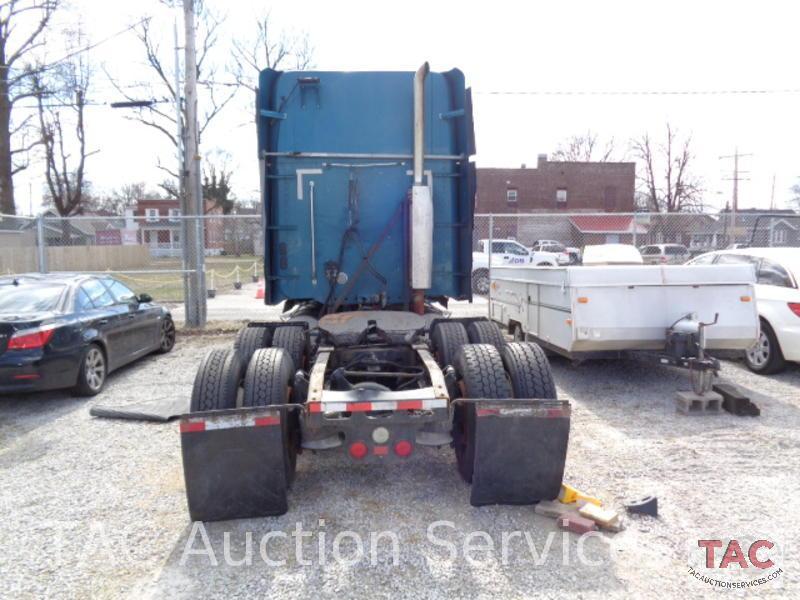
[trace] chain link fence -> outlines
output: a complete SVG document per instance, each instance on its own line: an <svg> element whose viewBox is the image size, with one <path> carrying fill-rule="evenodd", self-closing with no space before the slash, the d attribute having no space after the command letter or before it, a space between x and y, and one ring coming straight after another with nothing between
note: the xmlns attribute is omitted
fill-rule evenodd
<svg viewBox="0 0 800 600"><path fill-rule="evenodd" d="M0 274L35 272L92 272L113 274L138 293L147 293L160 302L186 303L188 309L195 289L207 298L233 293L248 293L247 285L262 277L264 244L261 215L208 215L189 217L149 212L142 216L17 217L0 215ZM631 244L639 248L646 262L679 264L710 251L740 246L769 247L800 247L800 214L789 211L763 213L742 210L736 213L566 213L476 214L473 232L473 290L479 294L488 293L488 269L499 264L529 263L531 249L537 264L580 264L585 245L613 243Z"/></svg>
<svg viewBox="0 0 800 600"><path fill-rule="evenodd" d="M204 274L204 288L208 297L231 292L257 280L263 273L263 239L260 215L208 215L193 217L168 214L143 216L76 216L67 218L48 216L36 218L0 217L0 268L3 274L16 274L28 272L81 272L112 274L138 293L149 293L156 301L180 303L186 301L188 278L200 268ZM181 240L187 239L187 232L194 232L201 243L187 247ZM199 262L197 248L202 248L203 260Z"/></svg>
<svg viewBox="0 0 800 600"><path fill-rule="evenodd" d="M544 265L580 264L583 250L588 245L616 243L634 245L639 249L646 264L681 264L706 252L737 247L800 247L800 213L786 211L763 213L750 211L715 213L568 213L479 214L474 217L473 251L477 253L473 262L473 290L480 295L488 293L488 269L492 266L530 263L532 249L534 263Z"/></svg>

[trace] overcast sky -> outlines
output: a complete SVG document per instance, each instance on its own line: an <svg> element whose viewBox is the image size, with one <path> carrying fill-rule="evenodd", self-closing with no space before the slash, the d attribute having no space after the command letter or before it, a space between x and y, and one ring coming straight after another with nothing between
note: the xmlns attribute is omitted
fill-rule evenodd
<svg viewBox="0 0 800 600"><path fill-rule="evenodd" d="M800 90L797 35L800 3L793 1L654 1L465 2L408 0L404 3L339 1L226 2L207 0L227 17L221 44L250 31L254 16L271 9L275 30L306 31L314 47L315 67L322 70L414 70L426 59L435 71L459 67L473 86L478 166L534 165L538 153L552 153L566 137L591 129L603 140L614 139L621 157L630 138L648 132L657 139L663 139L666 121L693 139L694 172L703 178L706 204L715 208L730 200L732 161L718 158L738 150L753 155L740 159L748 180L740 184L740 207L769 207L773 175L776 205L783 208L800 173L800 93L687 95L498 95L490 92L641 91ZM166 163L173 161L166 137L125 119L125 111L93 106L87 114L89 146L99 152L88 161L88 177L99 191L139 180L154 184L164 177L155 167L158 156ZM258 185L255 134L247 96L243 94L210 128L203 141L206 150L226 150L235 169L233 185L239 199L256 198ZM162 38L165 59L172 60L172 18L177 15L152 0L122 3L103 0L72 0L73 11L61 19L81 18L92 42L100 41L149 15ZM90 55L96 68L93 100L103 102L120 99L102 69L129 86L144 80L143 52L130 32L99 45ZM16 178L18 211L27 213L30 188L35 211L43 188L38 164ZM222 69L216 78L230 79Z"/></svg>

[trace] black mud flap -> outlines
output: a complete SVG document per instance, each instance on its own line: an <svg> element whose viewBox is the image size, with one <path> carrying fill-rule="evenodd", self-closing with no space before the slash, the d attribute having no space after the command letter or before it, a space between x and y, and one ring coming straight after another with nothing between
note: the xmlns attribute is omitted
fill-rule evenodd
<svg viewBox="0 0 800 600"><path fill-rule="evenodd" d="M195 521L211 521L279 515L287 511L287 488L282 418L286 418L279 409L260 407L194 413L182 416L180 424L181 443L187 499L191 519Z"/></svg>
<svg viewBox="0 0 800 600"><path fill-rule="evenodd" d="M481 400L476 403L475 456L470 503L474 506L493 504L529 504L544 500L552 500L558 496L562 484L570 426L570 403L565 401L510 399L506 400Z"/></svg>

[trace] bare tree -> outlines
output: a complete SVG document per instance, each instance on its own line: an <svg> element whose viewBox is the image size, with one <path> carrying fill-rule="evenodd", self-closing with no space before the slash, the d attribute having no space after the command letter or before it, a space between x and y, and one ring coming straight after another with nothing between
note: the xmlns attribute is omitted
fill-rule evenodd
<svg viewBox="0 0 800 600"><path fill-rule="evenodd" d="M691 173L691 165L694 159L691 149L691 136L680 139L677 129L666 123L666 141L661 144L654 142L648 133L631 141L631 150L640 163L637 177L640 190L646 201L647 209L654 212L693 212L701 209L702 181Z"/></svg>
<svg viewBox="0 0 800 600"><path fill-rule="evenodd" d="M164 98L170 102L136 109L134 115L129 117L162 134L177 151L180 141L176 138L177 116L173 107L180 99L181 89L175 90L175 67L173 57L174 49L170 43L163 47L159 40L159 35L153 29L149 19L142 22L135 30L153 79L134 96L107 73L112 83L121 95L131 102L139 99L142 93L156 99ZM203 134L212 122L236 95L237 86L217 81L217 72L222 62L215 52L221 55L224 51L220 37L220 29L224 20L208 7L204 0L195 0L195 8L197 36L197 66L198 92L202 99L203 112L200 116L198 127L199 137ZM159 159L156 166L177 183L179 174L175 168L162 164ZM166 181L159 185L171 196L177 197L177 184ZM166 6L175 7L175 0L161 0ZM181 119L185 126L186 112L182 102Z"/></svg>
<svg viewBox="0 0 800 600"><path fill-rule="evenodd" d="M30 129L35 113L16 121L11 118L15 103L24 98L33 98L32 78L45 67L36 66L32 56L44 43L43 35L61 0L1 0L0 5L0 213L15 214L13 176L29 166L28 152L41 141L37 136L30 137Z"/></svg>
<svg viewBox="0 0 800 600"><path fill-rule="evenodd" d="M233 71L237 84L252 91L257 90L259 71L269 68L273 69L286 68L297 70L305 70L313 65L313 48L310 43L307 33L293 34L283 31L275 32L271 24L271 16L268 12L264 17L257 20L254 35L240 39L234 39L232 56L233 62Z"/></svg>
<svg viewBox="0 0 800 600"><path fill-rule="evenodd" d="M589 130L585 134L573 135L560 145L552 155L550 159L554 161L577 162L608 162L612 160L612 156L614 152L614 139L612 138L604 144L599 143L597 134Z"/></svg>
<svg viewBox="0 0 800 600"><path fill-rule="evenodd" d="M37 101L41 142L44 148L45 176L48 193L58 214L63 217L79 214L86 208L85 204L88 199L85 177L86 159L94 153L87 150L85 127L85 111L92 74L92 69L86 53L78 52L45 75L41 73L34 76L33 87ZM77 47L82 46L83 36L79 29L68 33L69 43ZM68 229L64 226L65 244L69 235Z"/></svg>
<svg viewBox="0 0 800 600"><path fill-rule="evenodd" d="M97 199L96 204L97 209L107 211L115 215L123 215L126 208L133 208L139 200L148 199L158 199L162 197L157 191L149 190L145 182L132 182L120 186L111 191L111 193Z"/></svg>
<svg viewBox="0 0 800 600"><path fill-rule="evenodd" d="M800 210L800 183L792 185L790 189L792 196L789 202L790 206L796 210Z"/></svg>

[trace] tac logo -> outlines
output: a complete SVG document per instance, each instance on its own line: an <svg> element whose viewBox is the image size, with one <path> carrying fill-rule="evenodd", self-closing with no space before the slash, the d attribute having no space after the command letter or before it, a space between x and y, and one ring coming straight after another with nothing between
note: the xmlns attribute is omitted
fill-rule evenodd
<svg viewBox="0 0 800 600"><path fill-rule="evenodd" d="M782 548L775 540L764 537L751 537L739 536L735 537L701 538L688 542L688 573L698 581L713 587L729 589L745 589L769 583L774 584L781 574Z"/></svg>
<svg viewBox="0 0 800 600"><path fill-rule="evenodd" d="M775 547L775 543L768 540L757 540L749 545L745 553L740 542L734 539L728 541L724 553L718 552L725 544L724 540L712 539L698 539L698 546L705 549L705 566L710 569L714 568L725 569L734 564L744 568L754 567L760 569L768 569L775 566L774 561L769 557L767 552ZM766 551L761 553L763 558L759 558L759 552L762 548Z"/></svg>

